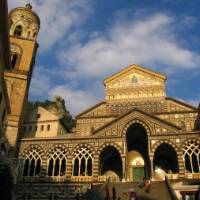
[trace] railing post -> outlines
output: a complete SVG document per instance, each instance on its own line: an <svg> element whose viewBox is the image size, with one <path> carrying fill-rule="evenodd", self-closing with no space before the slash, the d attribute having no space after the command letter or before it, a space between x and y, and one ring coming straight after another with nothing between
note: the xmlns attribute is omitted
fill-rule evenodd
<svg viewBox="0 0 200 200"><path fill-rule="evenodd" d="M93 181L97 182L98 181L99 171L99 164L98 155L94 155L93 166L92 167L92 171Z"/></svg>
<svg viewBox="0 0 200 200"><path fill-rule="evenodd" d="M185 176L185 169L183 157L182 152L177 152L178 161L179 171L179 176L180 178L184 178Z"/></svg>

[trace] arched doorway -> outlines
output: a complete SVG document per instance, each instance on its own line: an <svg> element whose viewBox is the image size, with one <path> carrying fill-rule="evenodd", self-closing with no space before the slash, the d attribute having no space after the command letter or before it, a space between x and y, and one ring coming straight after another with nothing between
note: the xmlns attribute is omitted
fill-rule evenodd
<svg viewBox="0 0 200 200"><path fill-rule="evenodd" d="M153 164L154 170L157 170L158 172L158 173L163 171L165 173L178 173L179 169L178 168L178 163L177 154L173 147L170 145L166 143L163 143L159 146L158 146L154 154ZM160 175L158 174L157 174L158 176Z"/></svg>
<svg viewBox="0 0 200 200"><path fill-rule="evenodd" d="M135 180L140 181L144 176L144 161L143 156L137 151L133 150L128 153L128 168L127 170L128 178L129 176L131 181Z"/></svg>
<svg viewBox="0 0 200 200"><path fill-rule="evenodd" d="M127 169L127 177L132 181L140 181L143 177L145 178L149 178L151 169L150 166L150 162L148 154L148 138L146 129L140 124L138 123L133 123L128 129L126 135L127 151L128 149L127 160L127 164L128 162ZM136 160L139 162L138 165L129 165L130 162Z"/></svg>
<svg viewBox="0 0 200 200"><path fill-rule="evenodd" d="M102 151L100 155L100 175L107 176L108 176L114 179L115 180L121 180L122 178L122 162L121 157L117 149L112 146L106 146Z"/></svg>

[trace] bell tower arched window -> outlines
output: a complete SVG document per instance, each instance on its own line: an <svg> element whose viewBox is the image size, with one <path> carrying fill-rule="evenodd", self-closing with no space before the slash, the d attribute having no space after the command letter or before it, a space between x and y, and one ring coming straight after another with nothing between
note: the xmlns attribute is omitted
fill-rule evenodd
<svg viewBox="0 0 200 200"><path fill-rule="evenodd" d="M19 56L17 53L13 53L11 56L11 67L12 69L16 68L17 63Z"/></svg>
<svg viewBox="0 0 200 200"><path fill-rule="evenodd" d="M16 26L16 27L14 31L14 36L21 36L22 34L22 27L23 26L20 25Z"/></svg>
<svg viewBox="0 0 200 200"><path fill-rule="evenodd" d="M37 34L36 31L33 35L33 38L36 38Z"/></svg>

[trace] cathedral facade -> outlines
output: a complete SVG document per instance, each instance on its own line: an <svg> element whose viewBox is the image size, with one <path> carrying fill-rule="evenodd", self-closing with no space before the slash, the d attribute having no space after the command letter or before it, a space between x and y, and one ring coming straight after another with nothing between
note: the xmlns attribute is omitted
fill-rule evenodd
<svg viewBox="0 0 200 200"><path fill-rule="evenodd" d="M40 179L39 177L42 176L58 181L81 182L99 182L106 181L109 177L114 181L119 181L123 180L132 181L140 181L142 177L149 178L160 179L159 170L163 170L169 178L175 179L182 178L189 178L200 179L199 153L200 151L199 145L198 114L198 109L190 105L166 96L165 89L166 76L138 65L132 65L104 80L106 95L105 101L103 101L81 113L76 118L76 127L74 133L68 133L64 131L60 132L55 127L56 114L52 110L48 111L37 109L37 116L39 115L41 120L36 117L29 110L29 115L25 120L23 126L24 133L20 143L19 158L24 161L23 170L24 180L28 180L31 176ZM58 128L60 122L56 121Z"/></svg>
<svg viewBox="0 0 200 200"><path fill-rule="evenodd" d="M105 183L108 179L114 182L127 181L138 181L142 179L163 180L165 175L170 179L200 179L200 109L166 95L166 83L167 77L163 74L135 64L129 66L104 80L105 92L105 100L79 114L76 118L76 126L71 132L63 118L65 111L62 98L56 97L52 104L46 105L38 105L26 107L28 93L36 52L38 45L36 41L40 26L39 18L29 4L24 8L16 8L10 12L11 69L6 71L4 76L8 93L11 111L7 118L6 135L9 145L17 150L17 156L19 160L19 165L17 178L18 184L18 190L17 199L64 199L69 198L70 190L79 190L82 183Z"/></svg>

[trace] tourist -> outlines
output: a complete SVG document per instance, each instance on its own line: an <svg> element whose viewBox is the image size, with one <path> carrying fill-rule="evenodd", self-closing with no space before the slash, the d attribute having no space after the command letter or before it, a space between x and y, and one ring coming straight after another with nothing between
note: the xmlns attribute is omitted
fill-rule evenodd
<svg viewBox="0 0 200 200"><path fill-rule="evenodd" d="M145 180L144 185L146 193L149 193L150 192L151 182L150 180Z"/></svg>
<svg viewBox="0 0 200 200"><path fill-rule="evenodd" d="M112 192L112 199L115 200L116 200L116 190L114 186L113 185Z"/></svg>
<svg viewBox="0 0 200 200"><path fill-rule="evenodd" d="M131 188L129 194L129 200L136 200L136 191L135 193L134 188Z"/></svg>

